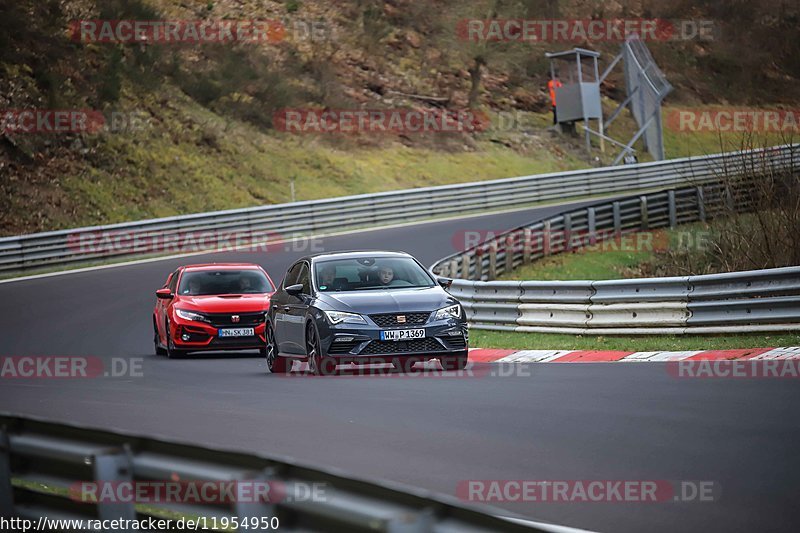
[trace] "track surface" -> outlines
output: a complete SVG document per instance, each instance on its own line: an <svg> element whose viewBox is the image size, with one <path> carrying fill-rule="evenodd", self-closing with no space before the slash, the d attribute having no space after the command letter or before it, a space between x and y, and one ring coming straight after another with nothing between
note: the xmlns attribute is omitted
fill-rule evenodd
<svg viewBox="0 0 800 533"><path fill-rule="evenodd" d="M156 289L176 265L205 261L252 261L262 264L278 282L287 266L306 251L265 253L237 252L168 260L0 285L0 355L81 355L144 358L144 378L69 380L3 380L0 384L0 410L229 448L293 457L308 464L339 468L361 477L388 479L453 495L459 479L613 480L711 480L722 489L718 501L708 503L496 504L513 514L601 531L794 531L800 521L797 485L800 474L800 429L796 406L800 404L800 391L795 380L683 380L670 377L663 365L517 364L517 375L466 378L382 377L282 377L266 375L262 359L245 354L209 355L177 362L152 355L150 315ZM415 254L425 265L454 250L453 238L464 230L499 231L558 211L553 207L330 237L320 241L325 250L373 248L401 249Z"/></svg>

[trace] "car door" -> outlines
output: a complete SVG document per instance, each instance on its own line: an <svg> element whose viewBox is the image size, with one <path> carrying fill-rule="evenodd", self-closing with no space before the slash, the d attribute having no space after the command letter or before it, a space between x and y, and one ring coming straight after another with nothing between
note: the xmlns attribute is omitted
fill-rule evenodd
<svg viewBox="0 0 800 533"><path fill-rule="evenodd" d="M287 287L294 284L300 273L303 263L299 262L289 268L279 289L275 293L271 299L271 310L273 314L273 324L275 339L279 352L288 353L295 353L290 349L289 338L290 331L287 311L289 310L288 301L289 296L285 289Z"/></svg>
<svg viewBox="0 0 800 533"><path fill-rule="evenodd" d="M293 283L303 285L303 290L301 294L295 296L291 295L287 295L287 301L285 307L286 311L287 349L296 354L305 354L305 318L311 299L310 277L309 266L307 262L303 261L297 278Z"/></svg>

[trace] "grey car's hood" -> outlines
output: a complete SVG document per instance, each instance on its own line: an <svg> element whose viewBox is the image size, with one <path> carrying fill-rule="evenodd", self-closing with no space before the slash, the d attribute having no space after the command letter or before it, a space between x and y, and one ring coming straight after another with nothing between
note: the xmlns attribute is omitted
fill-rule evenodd
<svg viewBox="0 0 800 533"><path fill-rule="evenodd" d="M335 310L365 314L424 311L431 311L457 303L458 301L440 287L436 286L428 288L408 289L374 290L322 293L318 295L318 300Z"/></svg>

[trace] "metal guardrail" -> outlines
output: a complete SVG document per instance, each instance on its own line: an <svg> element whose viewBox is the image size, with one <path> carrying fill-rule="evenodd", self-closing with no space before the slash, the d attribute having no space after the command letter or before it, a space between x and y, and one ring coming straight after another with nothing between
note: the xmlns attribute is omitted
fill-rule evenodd
<svg viewBox="0 0 800 533"><path fill-rule="evenodd" d="M478 329L575 334L675 334L780 331L800 331L800 266L743 272L696 276L592 281L491 281L523 264L551 255L602 242L653 235L640 232L661 228L675 228L678 224L707 220L725 209L729 196L721 184L708 184L700 186L628 197L567 212L511 230L470 248L442 259L430 268L436 274L455 279L449 291L462 302L471 327ZM748 205L740 203L737 207L747 209Z"/></svg>
<svg viewBox="0 0 800 533"><path fill-rule="evenodd" d="M184 249L180 243L191 241L193 251L214 250L239 242L249 244L269 241L277 235L303 235L337 230L428 219L439 216L474 213L495 209L519 207L536 203L700 184L716 180L723 168L734 171L752 159L761 160L762 164L778 170L796 166L800 161L797 145L785 145L772 148L613 167L546 174L480 182L406 190L189 215L0 238L0 272L10 273L39 268L48 268L127 257L143 256ZM602 217L608 214L600 211L597 216ZM667 215L653 213L654 218Z"/></svg>
<svg viewBox="0 0 800 533"><path fill-rule="evenodd" d="M217 524L231 523L232 519L245 520L277 517L280 530L422 532L447 531L559 531L559 526L545 524L534 526L491 515L462 505L455 499L385 483L374 483L346 478L337 472L326 472L267 457L222 451L134 436L10 416L0 416L0 516L25 518L37 523L41 516L51 520L141 520L151 517L172 518L174 523L180 517L206 517L209 529L214 516ZM221 505L166 502L135 505L131 496L143 488L134 483L152 484L162 482L220 482L281 484L283 498L253 498ZM84 482L110 488L132 501L84 501L74 489ZM314 498L293 498L291 488L315 483L320 489ZM119 488L125 482L136 488L132 493ZM241 530L267 529L249 525Z"/></svg>

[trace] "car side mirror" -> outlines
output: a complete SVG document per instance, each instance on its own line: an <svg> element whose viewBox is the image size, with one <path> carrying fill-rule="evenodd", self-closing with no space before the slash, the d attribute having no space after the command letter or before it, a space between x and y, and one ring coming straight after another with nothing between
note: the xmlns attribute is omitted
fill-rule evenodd
<svg viewBox="0 0 800 533"><path fill-rule="evenodd" d="M164 288L157 290L156 293L157 298L162 299L172 299L174 296L172 292L171 292L169 288Z"/></svg>
<svg viewBox="0 0 800 533"><path fill-rule="evenodd" d="M437 280L439 284L442 288L446 290L450 288L453 282L453 279L441 277L438 277Z"/></svg>
<svg viewBox="0 0 800 533"><path fill-rule="evenodd" d="M294 296L298 296L302 293L303 289L303 284L297 284L286 287L285 290L288 294Z"/></svg>

